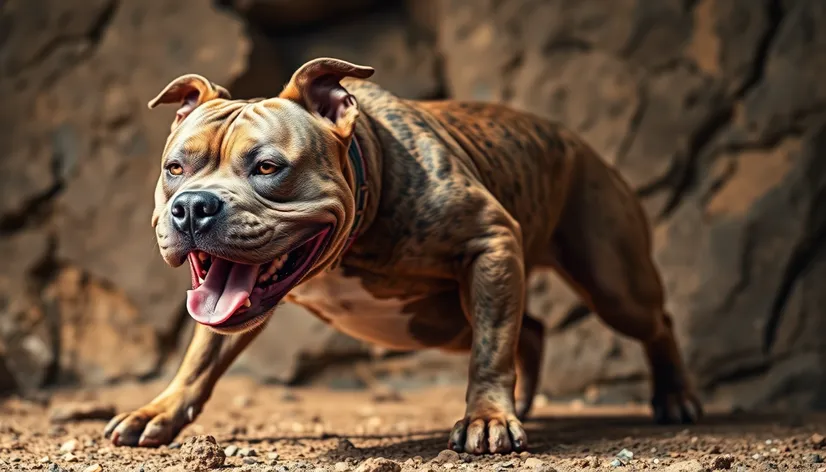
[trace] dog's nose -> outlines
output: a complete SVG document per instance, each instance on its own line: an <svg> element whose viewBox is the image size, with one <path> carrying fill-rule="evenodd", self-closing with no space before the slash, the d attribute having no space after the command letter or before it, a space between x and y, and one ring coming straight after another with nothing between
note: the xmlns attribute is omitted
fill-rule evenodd
<svg viewBox="0 0 826 472"><path fill-rule="evenodd" d="M206 191L191 191L181 193L172 201L171 212L173 224L178 231L185 233L197 234L207 232L214 223L223 206L223 202L216 194Z"/></svg>

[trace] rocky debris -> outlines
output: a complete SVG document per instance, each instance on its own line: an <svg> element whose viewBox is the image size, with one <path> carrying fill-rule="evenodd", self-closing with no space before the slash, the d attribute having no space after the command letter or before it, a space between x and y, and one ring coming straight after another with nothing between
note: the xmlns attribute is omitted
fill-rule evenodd
<svg viewBox="0 0 826 472"><path fill-rule="evenodd" d="M258 455L255 449L248 448L244 447L246 448L239 448L237 452L238 456L243 457L253 457Z"/></svg>
<svg viewBox="0 0 826 472"><path fill-rule="evenodd" d="M59 450L63 453L76 451L75 450L80 446L79 441L75 439L71 439L71 440L65 442L61 445Z"/></svg>
<svg viewBox="0 0 826 472"><path fill-rule="evenodd" d="M233 445L229 445L224 449L224 453L226 457L233 457L239 450L238 446Z"/></svg>
<svg viewBox="0 0 826 472"><path fill-rule="evenodd" d="M461 461L461 455L455 451L448 449L446 449L439 452L439 453L432 461L437 464L450 463L457 463Z"/></svg>
<svg viewBox="0 0 826 472"><path fill-rule="evenodd" d="M103 470L102 466L99 464L93 464L83 469L83 472L102 472Z"/></svg>
<svg viewBox="0 0 826 472"><path fill-rule="evenodd" d="M727 455L722 455L715 457L712 463L712 470L727 470L731 468L735 460L733 456L726 454Z"/></svg>
<svg viewBox="0 0 826 472"><path fill-rule="evenodd" d="M611 466L616 467L628 465L634 457L634 453L626 449L622 449L615 457L613 461L611 462Z"/></svg>
<svg viewBox="0 0 826 472"><path fill-rule="evenodd" d="M682 461L671 464L662 468L663 471L668 472L705 472L706 468L697 460L689 460L687 461Z"/></svg>
<svg viewBox="0 0 826 472"><path fill-rule="evenodd" d="M214 437L208 435L206 436L194 436L186 439L182 445L180 452L180 456L183 463L188 470L201 471L206 471L221 467L224 463L226 457L224 452L217 443Z"/></svg>
<svg viewBox="0 0 826 472"><path fill-rule="evenodd" d="M525 460L523 464L524 468L530 469L535 472L556 472L556 469L549 464L537 458L533 457L530 457Z"/></svg>
<svg viewBox="0 0 826 472"><path fill-rule="evenodd" d="M820 449L826 446L826 437L820 434L816 433L811 436L809 440L813 447L817 449Z"/></svg>
<svg viewBox="0 0 826 472"><path fill-rule="evenodd" d="M114 405L95 402L80 402L76 403L69 403L55 406L51 410L49 419L53 423L64 423L76 421L93 420L100 420L105 421L111 419L116 413L116 409Z"/></svg>
<svg viewBox="0 0 826 472"><path fill-rule="evenodd" d="M397 463L391 460L383 458L369 458L361 463L356 470L356 472L401 472L401 466Z"/></svg>

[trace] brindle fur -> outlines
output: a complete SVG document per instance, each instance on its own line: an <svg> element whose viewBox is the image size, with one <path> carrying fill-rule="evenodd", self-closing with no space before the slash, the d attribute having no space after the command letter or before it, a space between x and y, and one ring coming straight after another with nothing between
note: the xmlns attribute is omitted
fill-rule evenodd
<svg viewBox="0 0 826 472"><path fill-rule="evenodd" d="M537 385L543 341L543 325L525 312L525 279L533 269L551 268L561 275L610 327L643 343L652 369L654 417L661 422L693 422L702 411L691 389L663 303L662 283L652 261L648 222L633 192L617 172L605 164L581 139L557 124L497 104L403 100L365 79L367 68L323 58L304 66L277 99L248 101L230 100L224 89L199 81L200 98L195 111L176 119L163 156L184 155L200 173L174 185L160 177L153 220L163 256L171 265L179 265L190 248L176 238L168 223L167 203L180 188L219 188L222 196L232 201L233 210L219 235L198 244L201 249L251 262L270 260L293 243L288 234L301 232L306 220L334 222L334 239L309 276L287 296L337 327L345 315L349 324L339 326L353 336L390 347L471 351L466 413L450 432L449 447L474 453L505 452L527 448L527 438L520 421L527 414ZM150 446L169 442L198 414L221 374L260 330L267 316L226 337L199 325L175 380L157 399L137 411L120 415L107 426L106 433L117 444ZM369 197L361 235L345 255L341 251L354 217L353 179L346 151L353 130L343 121L325 129L313 111L307 72L327 66L359 103L355 131L369 170ZM256 197L245 177L234 170L255 148L275 145L300 172L288 176L277 188L264 189L298 215ZM356 281L375 300L401 300L401 335L383 335L370 330L370 319L335 295L336 286L344 279ZM257 236L271 228L282 230L284 237L269 236L269 243ZM181 101L172 95L160 102Z"/></svg>

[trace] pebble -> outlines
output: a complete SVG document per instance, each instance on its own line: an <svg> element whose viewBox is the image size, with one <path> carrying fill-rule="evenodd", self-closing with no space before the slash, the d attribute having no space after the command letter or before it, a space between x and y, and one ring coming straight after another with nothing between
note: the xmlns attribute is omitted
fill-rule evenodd
<svg viewBox="0 0 826 472"><path fill-rule="evenodd" d="M712 463L712 470L729 470L734 462L734 456L728 455L723 455L716 457Z"/></svg>
<svg viewBox="0 0 826 472"><path fill-rule="evenodd" d="M258 461L255 457L247 456L248 457L244 457L243 462L247 464L257 464L258 462Z"/></svg>
<svg viewBox="0 0 826 472"><path fill-rule="evenodd" d="M401 466L396 462L383 458L369 458L360 464L356 471L357 472L401 472Z"/></svg>
<svg viewBox="0 0 826 472"><path fill-rule="evenodd" d="M530 468L536 468L541 467L545 465L544 462L536 458L531 457L531 458L526 459L524 463L524 466Z"/></svg>
<svg viewBox="0 0 826 472"><path fill-rule="evenodd" d="M622 449L616 456L612 462L612 466L616 467L620 465L627 465L631 460L634 456L633 452L632 452L627 449ZM615 461L620 463L618 465L614 465Z"/></svg>
<svg viewBox="0 0 826 472"><path fill-rule="evenodd" d="M245 395L237 395L233 400L234 405L238 408L246 408L252 405L252 400L249 396Z"/></svg>
<svg viewBox="0 0 826 472"><path fill-rule="evenodd" d="M440 452L433 460L433 462L438 463L451 463L460 461L461 459L460 455L455 451L449 449L445 449Z"/></svg>
<svg viewBox="0 0 826 472"><path fill-rule="evenodd" d="M340 438L338 441L337 445L337 449L340 451L345 451L358 449L352 444L352 442L345 438Z"/></svg>
<svg viewBox="0 0 826 472"><path fill-rule="evenodd" d="M760 460L762 458L761 454L757 453L756 452L753 456L752 454L752 459L756 460Z"/></svg>
<svg viewBox="0 0 826 472"><path fill-rule="evenodd" d="M276 460L280 457L279 453L275 452L268 452L266 456L267 458L267 459L275 461Z"/></svg>
<svg viewBox="0 0 826 472"><path fill-rule="evenodd" d="M76 450L78 446L78 442L75 438L65 442L60 446L60 452L66 453L67 452L72 452Z"/></svg>
<svg viewBox="0 0 826 472"><path fill-rule="evenodd" d="M345 462L337 462L334 466L334 468L335 472L344 472L348 470L349 470L350 466Z"/></svg>
<svg viewBox="0 0 826 472"><path fill-rule="evenodd" d="M49 456L44 456L39 459L40 464L41 463L46 463L50 461L50 460Z"/></svg>
<svg viewBox="0 0 826 472"><path fill-rule="evenodd" d="M238 451L239 449L237 446L233 445L228 445L224 450L225 457L231 457L235 455Z"/></svg>
<svg viewBox="0 0 826 472"><path fill-rule="evenodd" d="M825 446L826 446L826 437L820 434L816 433L810 437L810 441L815 448L821 448Z"/></svg>
<svg viewBox="0 0 826 472"><path fill-rule="evenodd" d="M242 449L238 449L237 454L242 457L253 456L257 456L257 452L253 449L247 448L240 448Z"/></svg>
<svg viewBox="0 0 826 472"><path fill-rule="evenodd" d="M672 464L664 468L660 469L665 472L705 472L706 468L697 460L690 460L688 461L683 461Z"/></svg>
<svg viewBox="0 0 826 472"><path fill-rule="evenodd" d="M85 472L102 472L103 470L102 466L98 464L94 464L87 467L82 471Z"/></svg>
<svg viewBox="0 0 826 472"><path fill-rule="evenodd" d="M819 454L813 454L809 455L809 462L814 463L822 463L823 459L821 455Z"/></svg>
<svg viewBox="0 0 826 472"><path fill-rule="evenodd" d="M168 445L169 450L170 449L180 449L181 447L181 443L177 442L174 442Z"/></svg>
<svg viewBox="0 0 826 472"><path fill-rule="evenodd" d="M184 441L180 452L182 459L186 466L186 470L202 471L221 467L224 463L226 457L223 449L217 443L214 437L208 436L196 436L188 438Z"/></svg>
<svg viewBox="0 0 826 472"><path fill-rule="evenodd" d="M61 460L65 461L66 462L76 462L78 459L78 457L70 452L69 452L61 456Z"/></svg>

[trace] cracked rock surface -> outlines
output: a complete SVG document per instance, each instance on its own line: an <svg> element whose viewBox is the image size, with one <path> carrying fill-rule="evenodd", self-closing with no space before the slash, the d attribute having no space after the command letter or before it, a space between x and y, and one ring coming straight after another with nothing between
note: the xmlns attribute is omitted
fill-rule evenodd
<svg viewBox="0 0 826 472"><path fill-rule="evenodd" d="M30 390L53 384L96 385L168 374L177 366L192 327L183 305L188 273L166 267L157 253L149 223L157 166L173 110L147 110L144 103L176 76L195 71L227 87L238 97L274 95L303 60L329 54L376 67L375 80L403 97L496 100L563 123L581 134L637 188L654 227L655 252L686 361L705 399L731 407L826 407L826 295L826 160L826 3L820 0L468 0L376 2L371 0L130 2L123 0L8 0L0 14L0 206L0 390ZM369 360L369 347L332 331L301 308L286 305L234 367L264 381L314 381L338 387L364 387L364 369L398 387L465 382L465 359L442 360L431 353L410 355L403 368ZM531 281L528 308L550 327L541 390L550 397L584 396L587 402L647 401L646 367L639 347L605 328L555 276L541 273Z"/></svg>

